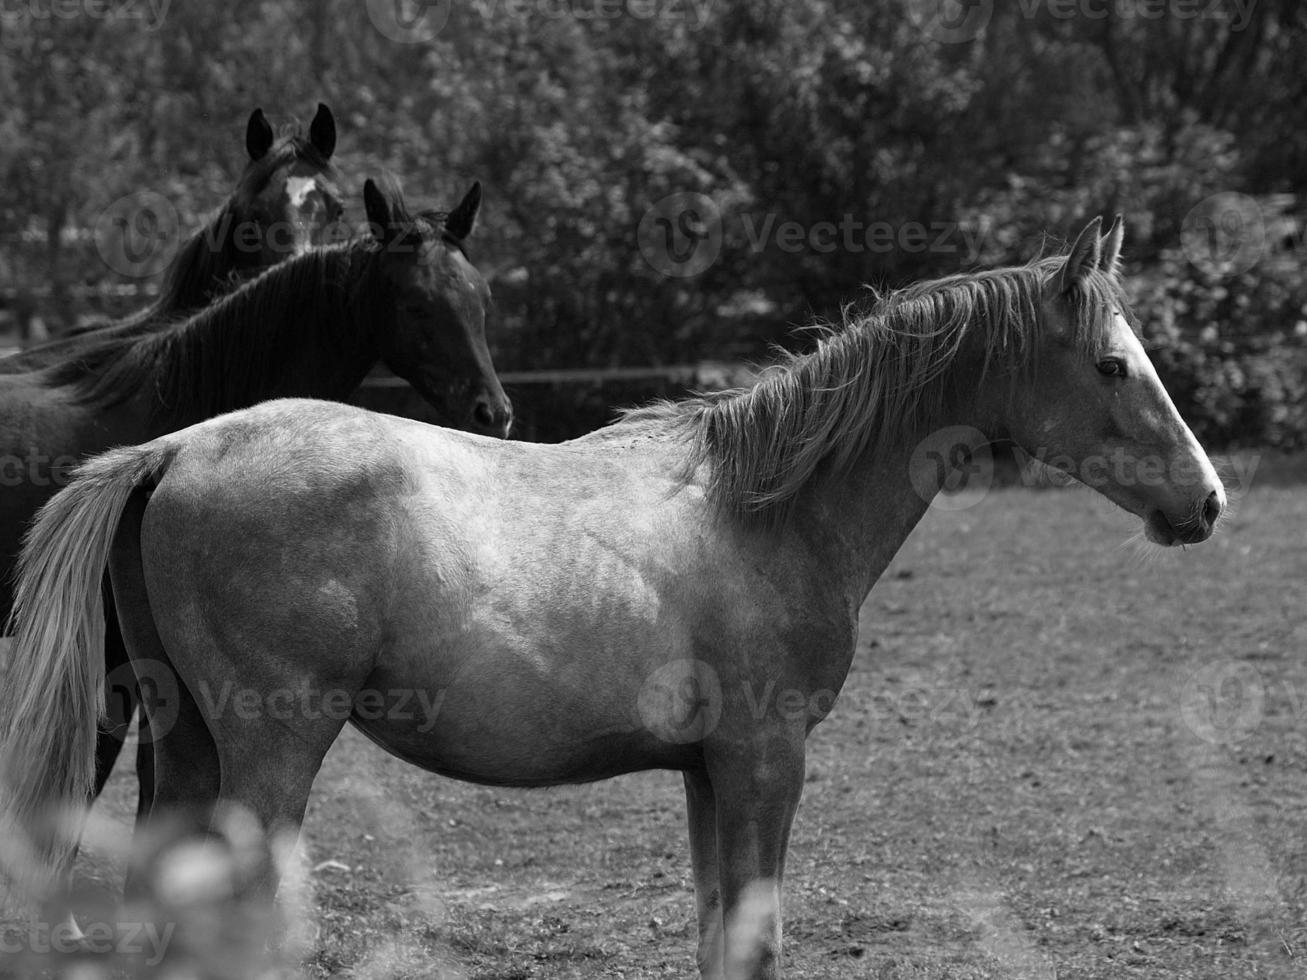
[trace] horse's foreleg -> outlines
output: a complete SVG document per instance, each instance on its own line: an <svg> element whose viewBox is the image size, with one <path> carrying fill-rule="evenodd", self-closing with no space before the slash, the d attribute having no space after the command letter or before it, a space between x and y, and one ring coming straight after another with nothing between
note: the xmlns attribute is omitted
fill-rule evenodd
<svg viewBox="0 0 1307 980"><path fill-rule="evenodd" d="M686 771L684 775L687 803L691 856L697 912L698 936L697 964L703 980L722 980L724 967L724 928L718 867L717 828L717 810L712 786L705 771Z"/></svg>
<svg viewBox="0 0 1307 980"><path fill-rule="evenodd" d="M725 932L725 976L730 980L778 980L781 974L780 958L782 935L780 897L789 834L802 791L804 771L803 737L792 738L788 733L760 732L750 753L742 748L709 759L709 772L716 800L718 861Z"/></svg>

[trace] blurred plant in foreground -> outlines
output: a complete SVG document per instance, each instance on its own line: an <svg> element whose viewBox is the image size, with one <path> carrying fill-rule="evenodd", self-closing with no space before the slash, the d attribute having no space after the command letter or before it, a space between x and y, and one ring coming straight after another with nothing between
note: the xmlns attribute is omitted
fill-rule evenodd
<svg viewBox="0 0 1307 980"><path fill-rule="evenodd" d="M67 895L48 896L18 925L11 925L0 940L0 980L16 980L48 976L78 980L130 977L148 980L273 980L302 976L298 965L312 935L303 873L295 856L295 838L289 835L268 839L250 812L229 806L216 817L208 833L201 818L174 816L137 835L127 857L131 885L124 897L90 881L78 881ZM279 866L282 882L275 913L270 913L263 882L271 864ZM16 855L8 853L5 862L12 869Z"/></svg>

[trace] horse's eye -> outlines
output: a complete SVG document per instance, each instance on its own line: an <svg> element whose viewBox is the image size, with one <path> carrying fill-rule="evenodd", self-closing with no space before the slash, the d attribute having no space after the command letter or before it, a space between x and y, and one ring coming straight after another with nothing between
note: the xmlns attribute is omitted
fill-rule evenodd
<svg viewBox="0 0 1307 980"><path fill-rule="evenodd" d="M1126 377L1127 373L1125 363L1121 359L1113 357L1109 357L1098 362L1096 366L1098 371L1105 376L1110 377Z"/></svg>

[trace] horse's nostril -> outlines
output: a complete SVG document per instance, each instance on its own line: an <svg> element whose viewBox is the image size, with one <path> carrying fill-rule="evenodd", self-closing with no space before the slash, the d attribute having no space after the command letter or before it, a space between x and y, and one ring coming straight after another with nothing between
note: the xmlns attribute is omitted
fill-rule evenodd
<svg viewBox="0 0 1307 980"><path fill-rule="evenodd" d="M478 425L486 428L490 428L494 427L496 422L495 413L487 401L478 401L474 409L474 419Z"/></svg>
<svg viewBox="0 0 1307 980"><path fill-rule="evenodd" d="M1221 505L1217 491L1212 491L1206 499L1203 506L1202 517L1205 526L1209 528L1213 526L1221 514Z"/></svg>

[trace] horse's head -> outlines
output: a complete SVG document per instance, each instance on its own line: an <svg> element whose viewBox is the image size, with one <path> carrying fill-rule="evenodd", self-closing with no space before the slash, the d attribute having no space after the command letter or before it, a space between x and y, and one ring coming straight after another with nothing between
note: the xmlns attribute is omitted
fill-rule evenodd
<svg viewBox="0 0 1307 980"><path fill-rule="evenodd" d="M229 206L233 244L247 267L269 266L326 241L336 229L343 210L330 160L336 144L335 120L329 108L320 103L306 139L296 134L276 143L273 130L260 109L254 110L247 124L246 147L249 159Z"/></svg>
<svg viewBox="0 0 1307 980"><path fill-rule="evenodd" d="M396 189L382 190L370 179L363 190L370 231L380 246L378 259L384 283L376 301L385 307L371 312L382 327L377 338L382 361L430 402L454 426L505 438L511 428L512 408L494 371L485 336L485 321L491 293L483 277L466 256L462 246L474 227L482 195L477 183L451 213L427 212L411 216Z"/></svg>
<svg viewBox="0 0 1307 980"><path fill-rule="evenodd" d="M1146 537L1162 545L1198 543L1209 537L1226 504L1226 494L1207 456L1173 405L1131 324L1120 281L1119 259L1124 226L1119 215L1109 232L1100 238L1101 219L1096 219L1084 229L1067 256L1043 260L1039 267L1046 273L1029 385L1021 385L1006 426L1021 447L1098 491L1128 511L1143 518Z"/></svg>

